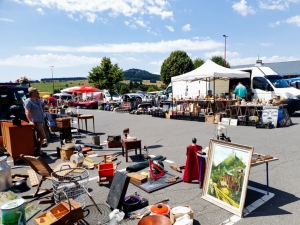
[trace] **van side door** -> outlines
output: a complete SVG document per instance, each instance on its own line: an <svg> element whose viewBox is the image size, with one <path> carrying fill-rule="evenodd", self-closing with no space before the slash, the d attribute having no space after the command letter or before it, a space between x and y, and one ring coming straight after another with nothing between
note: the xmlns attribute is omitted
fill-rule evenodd
<svg viewBox="0 0 300 225"><path fill-rule="evenodd" d="M267 101L271 99L273 99L272 98L274 91L272 87L264 77L253 77L252 80L252 90L254 94L253 98L255 99L259 99L257 98Z"/></svg>

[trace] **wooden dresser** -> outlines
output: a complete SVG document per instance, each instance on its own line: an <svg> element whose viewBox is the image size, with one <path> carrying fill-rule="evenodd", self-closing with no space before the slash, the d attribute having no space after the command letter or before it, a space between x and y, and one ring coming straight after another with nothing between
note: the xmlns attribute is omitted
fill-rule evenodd
<svg viewBox="0 0 300 225"><path fill-rule="evenodd" d="M3 122L2 121L1 126L3 141L3 145L7 151L11 156L12 157L14 162L19 159L20 159L20 154L30 155L34 154L35 151L34 146L34 139L33 126L28 123L24 121L23 120L21 126L15 126L10 122Z"/></svg>

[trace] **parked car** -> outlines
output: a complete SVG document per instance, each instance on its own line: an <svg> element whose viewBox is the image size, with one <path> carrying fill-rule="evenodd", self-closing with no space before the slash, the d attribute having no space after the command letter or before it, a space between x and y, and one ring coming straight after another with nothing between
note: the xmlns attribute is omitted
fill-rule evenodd
<svg viewBox="0 0 300 225"><path fill-rule="evenodd" d="M134 102L132 101L142 102L142 100L144 97L144 95L143 94L133 93L129 93L122 95L122 98L123 102Z"/></svg>
<svg viewBox="0 0 300 225"><path fill-rule="evenodd" d="M144 94L144 97L142 98L142 102L145 102L152 103L153 101L154 96L150 94Z"/></svg>
<svg viewBox="0 0 300 225"><path fill-rule="evenodd" d="M19 110L18 115L14 115L20 117L20 119L27 121L27 119L25 115L25 111L24 106L23 107L24 102L28 96L28 86L19 86L19 84L15 83L0 83L0 120L5 120L10 119L11 113L12 115L10 107L14 105L18 106Z"/></svg>

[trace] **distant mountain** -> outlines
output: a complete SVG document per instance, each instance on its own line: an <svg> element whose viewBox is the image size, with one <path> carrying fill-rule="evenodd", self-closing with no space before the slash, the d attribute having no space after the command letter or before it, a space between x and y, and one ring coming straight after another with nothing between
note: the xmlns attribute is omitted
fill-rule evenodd
<svg viewBox="0 0 300 225"><path fill-rule="evenodd" d="M245 168L245 166L243 162L238 158L234 152L233 150L231 153L232 154L229 154L227 158L222 161L219 165L215 165L213 162L213 167L218 168L216 167L221 168L223 169L226 168L226 170L230 170L234 168Z"/></svg>
<svg viewBox="0 0 300 225"><path fill-rule="evenodd" d="M130 70L123 71L124 77L125 80L129 80L139 82L143 80L149 80L154 83L160 80L160 75L153 74L149 72L144 70L136 69L132 68L134 69L128 69Z"/></svg>

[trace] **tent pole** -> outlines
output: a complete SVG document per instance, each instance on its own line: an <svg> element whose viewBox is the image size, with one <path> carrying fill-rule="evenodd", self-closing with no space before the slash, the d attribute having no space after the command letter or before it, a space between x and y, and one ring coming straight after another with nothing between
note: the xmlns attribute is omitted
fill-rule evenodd
<svg viewBox="0 0 300 225"><path fill-rule="evenodd" d="M215 84L215 75L214 78L214 100L215 98L214 105L214 111L216 111L216 99L217 101L216 97Z"/></svg>

